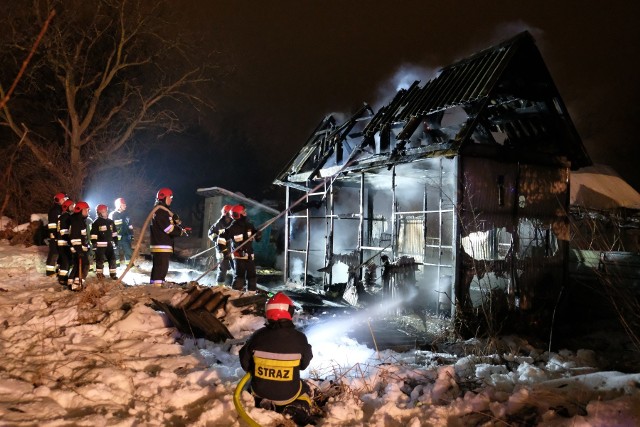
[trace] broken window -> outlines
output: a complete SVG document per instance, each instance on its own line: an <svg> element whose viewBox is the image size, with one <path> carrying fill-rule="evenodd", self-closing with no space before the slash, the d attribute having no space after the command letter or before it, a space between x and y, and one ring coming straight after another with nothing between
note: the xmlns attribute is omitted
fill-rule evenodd
<svg viewBox="0 0 640 427"><path fill-rule="evenodd" d="M464 251L475 260L498 260L505 259L511 246L512 236L504 227L499 228L495 228L485 231L480 231L469 233L469 235L462 237L462 246Z"/></svg>
<svg viewBox="0 0 640 427"><path fill-rule="evenodd" d="M533 219L523 218L519 220L518 228L518 232L520 244L519 247L519 258L532 257L550 257L556 254L558 250L558 244L556 235L554 234L549 225Z"/></svg>

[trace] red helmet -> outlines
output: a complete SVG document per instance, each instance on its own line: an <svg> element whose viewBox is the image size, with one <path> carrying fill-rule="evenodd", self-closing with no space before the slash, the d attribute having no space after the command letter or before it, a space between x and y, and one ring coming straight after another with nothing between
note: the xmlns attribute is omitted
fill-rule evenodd
<svg viewBox="0 0 640 427"><path fill-rule="evenodd" d="M107 206L103 204L99 204L96 208L96 213L99 214L101 212L106 212L108 211L108 207Z"/></svg>
<svg viewBox="0 0 640 427"><path fill-rule="evenodd" d="M120 208L123 204L126 205L125 199L123 198L116 198L114 204L116 209L120 209Z"/></svg>
<svg viewBox="0 0 640 427"><path fill-rule="evenodd" d="M68 199L61 204L63 212L67 211L71 210L70 209L74 204L74 202L72 200Z"/></svg>
<svg viewBox="0 0 640 427"><path fill-rule="evenodd" d="M156 197L157 200L164 200L169 197L173 197L173 193L171 189L167 188L160 188L162 189L158 190Z"/></svg>
<svg viewBox="0 0 640 427"><path fill-rule="evenodd" d="M267 301L266 306L266 318L269 320L276 321L281 319L285 319L292 320L292 316L294 312L294 303L288 296L281 292L278 292L271 298Z"/></svg>
<svg viewBox="0 0 640 427"><path fill-rule="evenodd" d="M233 206L234 205L224 205L221 210L222 215L226 215L227 214L232 210Z"/></svg>
<svg viewBox="0 0 640 427"><path fill-rule="evenodd" d="M234 219L239 219L242 215L246 215L245 207L242 205L236 205L231 208L231 214Z"/></svg>
<svg viewBox="0 0 640 427"><path fill-rule="evenodd" d="M60 204L61 204L68 198L66 194L62 193L57 193L54 197L54 202Z"/></svg>
<svg viewBox="0 0 640 427"><path fill-rule="evenodd" d="M74 212L77 213L78 213L85 209L89 209L89 204L83 201L80 201L76 203L74 207Z"/></svg>

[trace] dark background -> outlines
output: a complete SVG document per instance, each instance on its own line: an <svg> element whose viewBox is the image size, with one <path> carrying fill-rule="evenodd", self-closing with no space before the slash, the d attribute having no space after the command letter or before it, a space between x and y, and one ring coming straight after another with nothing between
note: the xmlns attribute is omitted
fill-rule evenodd
<svg viewBox="0 0 640 427"><path fill-rule="evenodd" d="M219 186L258 199L278 197L270 188L272 181L301 147L320 120L328 113L351 114L365 102L377 108L386 103L399 87L398 82L428 81L438 69L527 30L533 35L553 78L594 163L609 164L634 187L640 190L640 177L636 165L639 152L636 123L638 113L638 61L640 34L638 1L392 1L218 1L182 0L175 2L176 12L184 15L185 28L195 31L213 48L219 50L234 70L210 96L215 108L208 118L177 139L181 145L168 156L162 146L149 156L162 173L155 177L160 186L171 185L190 198L198 187Z"/></svg>

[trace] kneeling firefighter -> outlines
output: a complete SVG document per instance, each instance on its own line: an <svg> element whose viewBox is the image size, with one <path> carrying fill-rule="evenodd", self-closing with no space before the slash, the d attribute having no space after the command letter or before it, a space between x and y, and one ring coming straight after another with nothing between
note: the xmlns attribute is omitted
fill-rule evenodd
<svg viewBox="0 0 640 427"><path fill-rule="evenodd" d="M243 369L252 375L250 388L257 406L291 416L292 420L300 425L308 424L311 417L312 401L310 397L310 387L305 381L300 379L300 371L306 369L313 357L312 348L303 332L295 329L292 319L294 304L292 300L282 292L279 292L266 302L266 312L267 324L253 334L239 351L240 362Z"/></svg>

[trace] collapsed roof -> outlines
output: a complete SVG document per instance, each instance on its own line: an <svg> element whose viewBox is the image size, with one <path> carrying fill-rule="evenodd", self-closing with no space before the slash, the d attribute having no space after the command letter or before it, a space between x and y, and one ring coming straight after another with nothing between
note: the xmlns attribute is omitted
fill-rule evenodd
<svg viewBox="0 0 640 427"><path fill-rule="evenodd" d="M443 156L450 157L463 153L489 155L499 152L508 159L515 161L526 156L539 162L570 161L572 169L590 165L591 161L573 124L531 35L526 31L509 40L442 69L438 75L422 86L416 80L409 88L399 90L391 102L374 112L366 103L348 120L338 124L335 115L328 115L322 120L299 152L275 180L276 184L309 190L310 181L332 176L338 173L384 167L399 163L407 163L420 158Z"/></svg>

